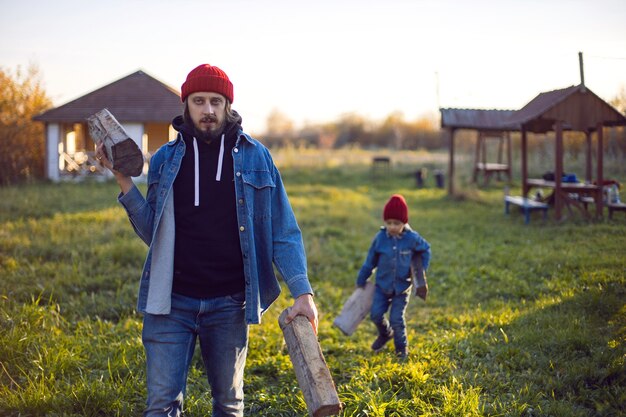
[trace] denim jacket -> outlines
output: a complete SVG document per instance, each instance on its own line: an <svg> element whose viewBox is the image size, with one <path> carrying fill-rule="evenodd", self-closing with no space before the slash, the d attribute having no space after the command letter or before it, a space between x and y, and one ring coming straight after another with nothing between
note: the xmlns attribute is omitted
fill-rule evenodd
<svg viewBox="0 0 626 417"><path fill-rule="evenodd" d="M278 171L267 148L240 130L235 145L231 151L233 156L234 181L241 248L244 265L246 304L246 321L250 324L260 323L262 313L277 299L281 288L274 272L274 264L294 297L313 292L308 279L306 258L302 236ZM173 184L179 169L186 146L180 135L177 139L162 146L151 158L148 175L148 187L146 199L135 186L125 195L120 194L118 199L125 209L136 233L149 247L141 278L137 307L138 311L153 314L169 314L171 307L171 293L173 277L175 230L174 219Z"/></svg>
<svg viewBox="0 0 626 417"><path fill-rule="evenodd" d="M430 261L431 253L429 243L424 239L407 224L400 235L396 237L389 235L383 226L375 236L369 250L365 261L358 274L357 285L363 286L376 267L376 286L386 294L399 294L407 290L411 284L411 258L416 253L421 254L423 270L427 270Z"/></svg>

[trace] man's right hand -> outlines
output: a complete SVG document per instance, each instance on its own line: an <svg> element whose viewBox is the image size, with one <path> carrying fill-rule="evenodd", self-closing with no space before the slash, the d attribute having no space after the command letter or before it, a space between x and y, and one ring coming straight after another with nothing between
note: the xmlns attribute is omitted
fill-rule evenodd
<svg viewBox="0 0 626 417"><path fill-rule="evenodd" d="M98 161L100 165L108 169L113 173L115 173L112 162L110 161L109 160L104 149L104 145L103 142L102 142L97 145L95 154Z"/></svg>
<svg viewBox="0 0 626 417"><path fill-rule="evenodd" d="M134 185L132 178L121 173L113 169L113 164L108 158L105 151L103 142L102 142L96 146L96 159L99 161L100 165L110 170L114 174L115 178L118 183L123 194L127 194Z"/></svg>

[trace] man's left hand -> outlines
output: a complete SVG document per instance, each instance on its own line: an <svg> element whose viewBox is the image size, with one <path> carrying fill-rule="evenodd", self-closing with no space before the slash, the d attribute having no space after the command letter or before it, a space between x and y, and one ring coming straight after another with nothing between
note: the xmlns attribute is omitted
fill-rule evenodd
<svg viewBox="0 0 626 417"><path fill-rule="evenodd" d="M313 300L313 296L310 294L304 294L295 299L294 304L290 307L285 321L288 323L292 321L297 315L302 315L306 317L310 322L313 328L316 335L317 335L318 325L318 312L315 304Z"/></svg>

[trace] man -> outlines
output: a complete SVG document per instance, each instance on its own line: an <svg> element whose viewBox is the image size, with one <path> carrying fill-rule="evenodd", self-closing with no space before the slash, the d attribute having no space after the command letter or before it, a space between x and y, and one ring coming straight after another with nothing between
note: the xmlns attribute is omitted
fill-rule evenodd
<svg viewBox="0 0 626 417"><path fill-rule="evenodd" d="M145 416L179 416L182 410L188 370L198 338L213 399L213 416L243 416L243 375L248 343L248 325L260 323L261 315L279 295L280 286L273 269L275 265L295 300L289 312L288 321L300 314L306 316L317 332L318 319L311 286L307 277L306 258L301 234L277 169L266 147L242 131L240 116L230 107L233 100L233 86L226 74L218 67L202 64L191 71L182 86L183 116L174 117L173 126L178 132L177 138L161 147L151 158L148 176L148 191L145 199L130 178L114 170L102 147L97 147L97 158L112 171L121 189L118 199L125 209L136 233L149 247L140 282L138 310L144 314L142 339L146 353L148 398Z"/></svg>

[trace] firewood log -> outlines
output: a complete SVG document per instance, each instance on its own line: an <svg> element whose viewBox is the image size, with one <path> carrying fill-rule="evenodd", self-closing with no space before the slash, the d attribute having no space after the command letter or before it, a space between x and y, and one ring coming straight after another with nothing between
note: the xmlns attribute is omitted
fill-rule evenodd
<svg viewBox="0 0 626 417"><path fill-rule="evenodd" d="M104 150L108 159L113 165L113 169L126 175L135 177L141 175L144 164L143 154L133 139L131 139L122 126L106 108L87 118L89 134L97 144L104 143Z"/></svg>
<svg viewBox="0 0 626 417"><path fill-rule="evenodd" d="M281 313L278 321L283 333L292 364L301 390L304 396L310 416L321 417L335 415L341 411L342 407L331 375L322 353L320 346L311 324L305 316L301 315L296 316L289 324L285 322L288 312L288 308Z"/></svg>
<svg viewBox="0 0 626 417"><path fill-rule="evenodd" d="M411 263L411 268L413 291L414 295L420 297L425 301L427 296L428 290L427 280L424 269L423 269L421 253L417 252L412 256Z"/></svg>
<svg viewBox="0 0 626 417"><path fill-rule="evenodd" d="M364 288L356 288L345 303L340 314L335 319L333 324L341 330L345 334L351 336L358 326L369 313L372 305L375 286L373 283L368 281Z"/></svg>

